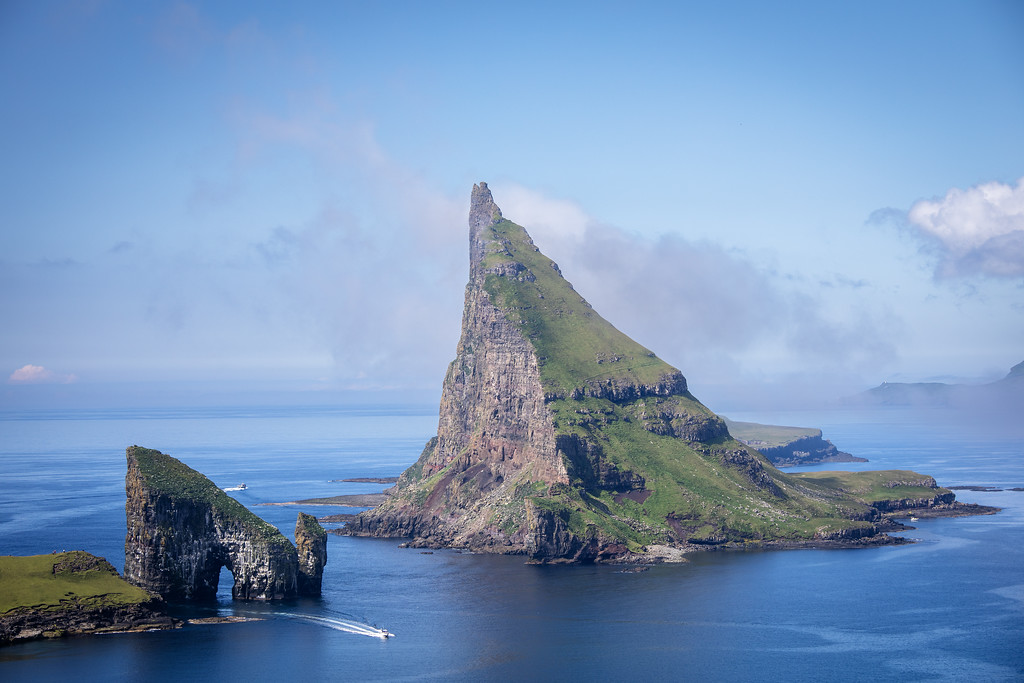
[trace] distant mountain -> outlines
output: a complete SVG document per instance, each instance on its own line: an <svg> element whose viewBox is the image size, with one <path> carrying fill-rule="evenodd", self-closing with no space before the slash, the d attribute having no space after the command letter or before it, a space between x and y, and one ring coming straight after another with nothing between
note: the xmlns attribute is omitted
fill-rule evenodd
<svg viewBox="0 0 1024 683"><path fill-rule="evenodd" d="M915 383L884 382L880 385L847 399L844 403L858 405L940 407L962 407L996 405L1024 402L1024 361L1011 368L1007 376L994 382L980 385L952 384L935 382Z"/></svg>

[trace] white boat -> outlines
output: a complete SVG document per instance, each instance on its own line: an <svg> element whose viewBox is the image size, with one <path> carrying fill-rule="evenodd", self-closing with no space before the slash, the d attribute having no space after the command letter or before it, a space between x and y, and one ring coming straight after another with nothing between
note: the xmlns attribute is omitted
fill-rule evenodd
<svg viewBox="0 0 1024 683"><path fill-rule="evenodd" d="M919 521L917 517L913 517L913 516L909 518L909 521L914 522L915 522Z"/></svg>

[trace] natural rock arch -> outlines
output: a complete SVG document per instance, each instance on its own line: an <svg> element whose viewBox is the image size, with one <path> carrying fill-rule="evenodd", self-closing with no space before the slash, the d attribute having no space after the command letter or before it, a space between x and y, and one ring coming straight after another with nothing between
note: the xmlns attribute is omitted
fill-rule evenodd
<svg viewBox="0 0 1024 683"><path fill-rule="evenodd" d="M226 567L234 579L232 597L243 600L277 600L303 595L319 595L323 565L326 561L326 534L313 517L307 515L299 517L304 536L302 566L315 568L312 575L306 569L300 586L300 558L294 546L277 529L228 496L207 478L174 458L155 450L134 446L127 448L125 578L134 584L153 591L171 600L204 600L215 598L222 567ZM312 561L305 557L311 554L323 561Z"/></svg>

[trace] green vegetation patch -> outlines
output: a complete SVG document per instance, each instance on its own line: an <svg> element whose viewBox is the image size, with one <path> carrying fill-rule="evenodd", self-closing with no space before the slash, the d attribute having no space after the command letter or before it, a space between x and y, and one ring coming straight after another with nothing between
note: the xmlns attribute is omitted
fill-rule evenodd
<svg viewBox="0 0 1024 683"><path fill-rule="evenodd" d="M315 537L326 537L326 531L315 516L305 513L299 512L297 520L297 528L299 528L307 535Z"/></svg>
<svg viewBox="0 0 1024 683"><path fill-rule="evenodd" d="M843 495L849 495L868 503L886 500L929 498L949 492L950 490L938 487L932 477L907 470L879 470L857 472L835 471L802 472L788 475L801 482Z"/></svg>
<svg viewBox="0 0 1024 683"><path fill-rule="evenodd" d="M811 437L821 437L821 429L785 426L767 425L757 423L733 421L723 417L732 436L755 447L773 447L784 446L800 439Z"/></svg>
<svg viewBox="0 0 1024 683"><path fill-rule="evenodd" d="M129 450L133 451L140 473L149 488L175 498L183 498L211 505L223 519L237 521L255 531L260 538L269 544L291 547L290 543L277 528L262 519L243 505L225 493L204 475L171 456L152 449L133 446Z"/></svg>
<svg viewBox="0 0 1024 683"><path fill-rule="evenodd" d="M535 347L540 364L541 379L546 393L565 397L586 386L598 386L609 382L653 385L677 370L625 335L594 311L561 275L551 260L538 251L523 228L505 219L490 227L496 241L504 245L505 250L495 249L486 255L482 264L485 270L497 270L505 274L487 274L484 286L494 303L504 310L507 317L518 324L524 335ZM526 269L514 274L510 264L520 264Z"/></svg>
<svg viewBox="0 0 1024 683"><path fill-rule="evenodd" d="M82 551L70 551L48 555L26 556L0 556L0 615L21 607L54 611L81 606L123 605L143 603L153 599L147 592L130 584L120 577L112 565L104 559Z"/></svg>
<svg viewBox="0 0 1024 683"><path fill-rule="evenodd" d="M651 433L637 417L651 397L620 405L604 399L560 400L551 403L560 432L575 434L588 443L599 445L602 462L643 478L643 495L626 495L616 488L588 487L578 476L569 488L580 493L571 498L534 499L534 504L551 509L570 510L570 528L578 534L590 524L613 536L644 544L667 542L670 533L695 542L750 541L784 538L810 539L822 523L835 515L834 500L843 497L838 491L812 498L794 491L786 476L756 456L774 485L789 493L781 498L756 485L743 469L722 464L722 452L746 450L745 446L726 436L707 443L694 443L677 437Z"/></svg>

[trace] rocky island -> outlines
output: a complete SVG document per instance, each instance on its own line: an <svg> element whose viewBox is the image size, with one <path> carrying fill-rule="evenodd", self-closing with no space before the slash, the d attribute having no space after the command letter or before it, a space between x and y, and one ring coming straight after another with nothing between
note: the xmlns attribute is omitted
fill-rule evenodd
<svg viewBox="0 0 1024 683"><path fill-rule="evenodd" d="M173 628L181 624L166 614L164 602L158 596L132 585L120 577L114 567L104 559L83 551L70 551L45 555L20 557L0 556L0 644L81 634L133 631Z"/></svg>
<svg viewBox="0 0 1024 683"><path fill-rule="evenodd" d="M542 562L639 561L680 558L684 551L722 547L789 547L902 542L881 532L885 526L879 503L887 498L924 501L952 495L928 477L905 471L882 472L870 487L849 487L839 478L785 476L759 453L731 436L725 422L690 394L683 374L605 321L563 276L557 264L540 252L524 228L503 217L485 182L473 187L469 219L470 274L466 291L461 338L442 387L438 431L380 506L359 514L341 530L350 535L404 538L417 547L458 547L487 552L523 554ZM864 488L877 495L874 500L859 491Z"/></svg>
<svg viewBox="0 0 1024 683"><path fill-rule="evenodd" d="M209 600L216 596L221 567L227 567L234 577L233 598L243 600L276 600L305 595L319 595L326 556L326 533L313 516L300 513L296 529L297 548L275 528L225 493L206 477L172 457L155 450L133 446L127 449L126 502L127 531L125 545L125 578L133 584L154 592L169 600Z"/></svg>

